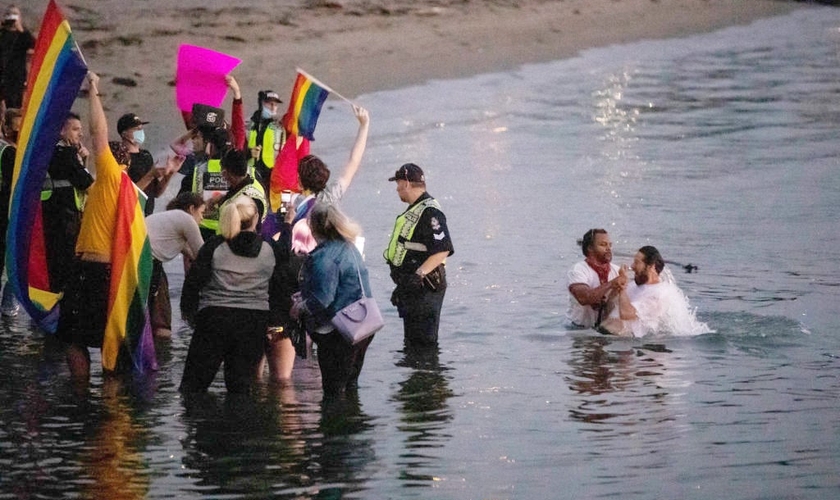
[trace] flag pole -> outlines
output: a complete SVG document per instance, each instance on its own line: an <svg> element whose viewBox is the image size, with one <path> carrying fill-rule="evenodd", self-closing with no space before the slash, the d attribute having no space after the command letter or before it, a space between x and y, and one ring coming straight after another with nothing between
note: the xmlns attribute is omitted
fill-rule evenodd
<svg viewBox="0 0 840 500"><path fill-rule="evenodd" d="M300 68L296 68L296 71L301 74L314 83L343 100L351 104L351 105L355 105L355 103L337 92Z"/></svg>

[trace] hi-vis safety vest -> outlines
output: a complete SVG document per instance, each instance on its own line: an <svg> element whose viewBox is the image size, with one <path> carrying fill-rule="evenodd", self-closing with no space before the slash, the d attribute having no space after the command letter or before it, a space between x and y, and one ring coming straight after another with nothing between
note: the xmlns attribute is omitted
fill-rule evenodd
<svg viewBox="0 0 840 500"><path fill-rule="evenodd" d="M260 158L262 162L268 169L272 169L275 164L276 158L285 140L285 131L272 122L265 129L262 140ZM248 148L253 150L257 145L257 129L250 129L248 137ZM253 168L253 159L249 163Z"/></svg>
<svg viewBox="0 0 840 500"><path fill-rule="evenodd" d="M209 198L204 196L205 191L215 191L227 193L229 187L221 174L221 165L219 159L212 159L207 162L196 165L193 173L192 192L202 195L206 203ZM207 210L199 226L213 231L217 231L219 226L219 208L217 207L213 210Z"/></svg>
<svg viewBox="0 0 840 500"><path fill-rule="evenodd" d="M72 188L74 195L74 202L76 210L82 213L87 199L87 192L76 188L71 184L69 180L53 180L47 172L43 183L40 198L42 202L49 200L52 196L54 188ZM0 155L1 155L6 146L5 144L0 151Z"/></svg>
<svg viewBox="0 0 840 500"><path fill-rule="evenodd" d="M427 247L421 243L409 242L411 238L423 212L429 207L433 207L440 210L441 208L438 202L433 198L428 198L410 208L397 217L390 242L384 253L384 258L392 265L397 267L401 266L408 250L419 251L427 251Z"/></svg>

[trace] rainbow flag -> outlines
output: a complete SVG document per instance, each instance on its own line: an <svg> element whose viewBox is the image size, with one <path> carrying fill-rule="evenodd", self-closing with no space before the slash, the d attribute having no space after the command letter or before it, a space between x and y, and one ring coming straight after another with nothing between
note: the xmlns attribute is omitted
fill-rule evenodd
<svg viewBox="0 0 840 500"><path fill-rule="evenodd" d="M7 235L6 267L9 281L20 303L40 328L50 333L55 333L58 316L57 303L60 295L51 292L46 268L45 249L41 227L41 208L40 193L53 152L66 116L72 106L87 70L69 26L53 0L50 0L43 19L35 47L24 100L22 122L14 168Z"/></svg>
<svg viewBox="0 0 840 500"><path fill-rule="evenodd" d="M314 140L313 134L323 104L330 92L330 89L299 69L293 89L287 112L283 118L283 124L289 136L303 137L309 140Z"/></svg>
<svg viewBox="0 0 840 500"><path fill-rule="evenodd" d="M131 356L134 372L141 373L157 369L156 359L148 311L148 299L152 270L152 256L144 218L145 196L123 171L117 201L116 214L111 253L111 271L107 319L102 348L102 367L109 370L115 370L120 346L125 343Z"/></svg>

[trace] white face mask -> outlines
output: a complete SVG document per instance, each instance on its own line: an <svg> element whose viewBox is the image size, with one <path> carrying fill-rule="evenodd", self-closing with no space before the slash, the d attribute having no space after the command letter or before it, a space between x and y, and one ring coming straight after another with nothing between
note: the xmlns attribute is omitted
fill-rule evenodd
<svg viewBox="0 0 840 500"><path fill-rule="evenodd" d="M138 146L143 144L145 140L145 134L143 129L138 129L133 132L133 139L134 141Z"/></svg>
<svg viewBox="0 0 840 500"><path fill-rule="evenodd" d="M272 118L276 116L276 110L272 110L264 106L263 105L261 115L263 119L267 119Z"/></svg>

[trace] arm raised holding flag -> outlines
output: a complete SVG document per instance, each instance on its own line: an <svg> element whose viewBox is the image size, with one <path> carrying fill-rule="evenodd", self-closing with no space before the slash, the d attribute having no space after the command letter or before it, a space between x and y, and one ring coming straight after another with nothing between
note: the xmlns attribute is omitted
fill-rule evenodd
<svg viewBox="0 0 840 500"><path fill-rule="evenodd" d="M305 155L298 161L297 151L293 149L287 155L287 165L294 161L295 177L299 184L304 198L298 205L296 210L290 210L287 214L285 231L291 231L291 249L296 257L292 258L293 276L297 275L296 271L303 259L316 245L307 221L309 213L317 200L327 203L335 203L339 201L350 184L360 166L366 146L370 120L368 111L361 106L353 105L353 112L359 123L358 131L347 162L340 176L331 182L327 182L330 177L330 171L324 162L315 155ZM291 377L295 356L295 349L288 337L270 343L266 348L266 356L272 380L287 380ZM289 137L284 152L296 146L295 137ZM305 143L308 151L308 140L302 139ZM278 170L276 166L273 176Z"/></svg>
<svg viewBox="0 0 840 500"><path fill-rule="evenodd" d="M96 168L96 180L89 190L87 207L83 215L76 250L78 257L73 280L68 284L61 303L57 332L58 338L68 343L68 360L73 378L87 379L90 374L89 347L100 348L103 370L144 372L157 369L149 321L147 305L152 263L151 251L147 235L140 192L125 172L130 156L124 153L117 159L108 141L107 124L98 89L99 77L92 72L87 74L90 87L90 132Z"/></svg>
<svg viewBox="0 0 840 500"><path fill-rule="evenodd" d="M309 142L314 140L314 131L324 102L331 93L351 104L353 111L361 125L350 159L341 178L340 184L345 190L358 169L366 143L369 119L367 110L353 103L343 96L299 68L288 107L282 121L287 134L287 140L278 157L277 167L273 169L270 186L272 207L277 207L281 191L288 189L296 191L300 188L305 189L304 185L299 185L299 163L309 156ZM318 192L323 188L311 190Z"/></svg>
<svg viewBox="0 0 840 500"><path fill-rule="evenodd" d="M347 163L337 181L342 185L342 191L346 191L359 168L366 146L367 138L369 130L369 114L367 110L360 106L353 104L353 111L359 123L359 129Z"/></svg>

